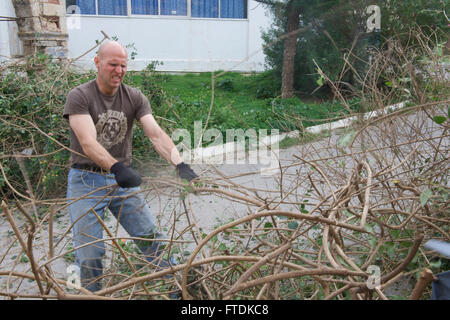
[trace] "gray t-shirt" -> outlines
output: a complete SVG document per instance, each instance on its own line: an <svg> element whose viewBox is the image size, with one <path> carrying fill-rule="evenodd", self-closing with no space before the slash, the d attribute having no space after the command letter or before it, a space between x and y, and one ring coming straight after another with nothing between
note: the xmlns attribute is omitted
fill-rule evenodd
<svg viewBox="0 0 450 320"><path fill-rule="evenodd" d="M68 94L63 114L64 118L68 119L69 115L76 114L90 114L97 129L97 141L116 159L127 165L131 165L132 143L132 132L134 119L138 120L143 116L151 113L151 109L149 101L139 90L126 85L122 83L114 96L106 96L100 92L95 79L72 90ZM88 158L72 153L70 159L71 164L82 164L95 165L93 161ZM70 148L84 155L84 153L76 136L72 129L70 131Z"/></svg>

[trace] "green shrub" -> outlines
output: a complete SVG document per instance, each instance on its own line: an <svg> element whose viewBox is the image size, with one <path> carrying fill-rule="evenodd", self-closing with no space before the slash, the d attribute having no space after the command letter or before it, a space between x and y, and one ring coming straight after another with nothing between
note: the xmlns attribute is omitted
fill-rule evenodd
<svg viewBox="0 0 450 320"><path fill-rule="evenodd" d="M363 78L368 71L369 51L376 50L385 50L388 56L393 47L387 48L386 44L393 37L399 38L404 46L411 45L411 34L417 31L410 31L417 28L426 35L422 41L433 43L437 40L445 43L448 38L448 22L445 12L445 1L439 0L420 1L414 0L368 1L364 0L352 1L315 1L295 0L302 8L295 59L294 76L294 88L299 96L312 94L326 98L331 92L331 88L325 84L323 86L317 84L318 75L317 64L332 81L339 80L358 88L360 84L358 78ZM287 31L287 13L283 5L270 6L273 18L271 27L263 32L262 39L266 45L264 51L266 58L266 66L274 71L274 75L281 81L284 47L284 40L279 41ZM366 33L366 23L369 16L365 9L370 5L379 5L381 12L381 32ZM345 66L345 58L353 67Z"/></svg>
<svg viewBox="0 0 450 320"><path fill-rule="evenodd" d="M225 79L218 81L217 86L219 88L226 91L233 91L234 89L234 87L233 80L229 79Z"/></svg>
<svg viewBox="0 0 450 320"><path fill-rule="evenodd" d="M68 161L70 153L61 147L69 147L69 129L67 121L62 118L63 108L68 91L77 85L87 82L96 76L92 73L79 74L68 69L63 65L53 62L47 55L40 54L26 58L25 61L2 67L2 80L0 84L0 138L2 142L0 154L0 162L5 172L6 177L13 188L25 195L29 195L31 191L38 197L60 194L64 187ZM5 177L1 176L0 181L0 190L4 196L11 196L11 190L7 185ZM14 155L29 152L32 156L23 160L24 173ZM24 182L25 178L29 179L29 185L34 189L30 190Z"/></svg>

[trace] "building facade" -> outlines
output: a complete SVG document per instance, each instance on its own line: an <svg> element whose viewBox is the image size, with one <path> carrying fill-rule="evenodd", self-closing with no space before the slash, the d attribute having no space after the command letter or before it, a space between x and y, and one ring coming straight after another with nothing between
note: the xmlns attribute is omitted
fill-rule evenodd
<svg viewBox="0 0 450 320"><path fill-rule="evenodd" d="M3 59L32 53L34 51L43 51L58 58L75 58L83 56L75 62L81 67L88 69L94 68L93 60L95 50L83 55L99 41L103 39L102 31L126 46L133 55L129 66L131 70L141 70L153 61L159 61L158 70L172 72L197 72L223 70L247 72L259 72L264 70L264 58L261 32L269 27L270 21L265 7L254 0L5 0L0 5L0 16L16 18L15 21L0 22L0 31L1 53Z"/></svg>

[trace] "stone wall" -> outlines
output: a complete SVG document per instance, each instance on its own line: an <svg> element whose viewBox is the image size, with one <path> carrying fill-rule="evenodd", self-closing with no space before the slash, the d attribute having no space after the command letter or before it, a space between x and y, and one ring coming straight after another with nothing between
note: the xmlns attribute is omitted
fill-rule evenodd
<svg viewBox="0 0 450 320"><path fill-rule="evenodd" d="M24 50L24 55L28 55L40 52L46 53L54 57L63 59L67 57L67 42L68 38L67 31L65 13L65 0L12 0L16 15L18 17L19 37L23 42Z"/></svg>

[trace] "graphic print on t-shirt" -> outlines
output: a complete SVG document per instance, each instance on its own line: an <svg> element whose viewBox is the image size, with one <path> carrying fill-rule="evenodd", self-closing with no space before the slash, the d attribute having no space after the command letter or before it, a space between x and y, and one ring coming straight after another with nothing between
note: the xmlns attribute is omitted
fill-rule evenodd
<svg viewBox="0 0 450 320"><path fill-rule="evenodd" d="M100 114L98 121L96 125L97 133L97 139L100 144L107 149L108 149L117 144L122 143L125 137L127 130L127 122L126 115L122 112L110 110L107 110L107 112Z"/></svg>

